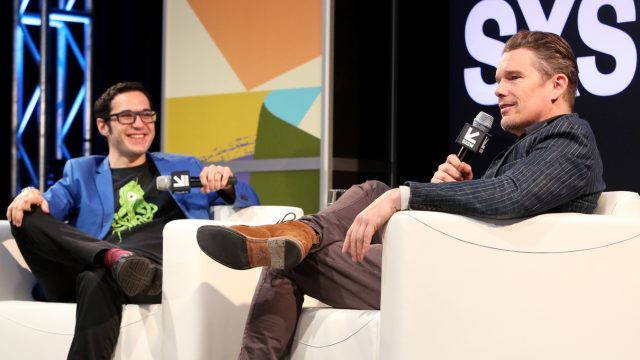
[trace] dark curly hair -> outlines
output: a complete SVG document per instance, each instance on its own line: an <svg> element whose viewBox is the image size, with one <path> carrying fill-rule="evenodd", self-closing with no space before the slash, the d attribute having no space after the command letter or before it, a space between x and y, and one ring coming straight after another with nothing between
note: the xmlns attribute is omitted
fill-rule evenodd
<svg viewBox="0 0 640 360"><path fill-rule="evenodd" d="M152 109L153 107L152 101L150 95L140 82L120 82L110 87L95 101L94 108L94 113L96 118L100 118L106 120L111 112L111 103L116 96L123 93L137 91L142 92L147 98Z"/></svg>

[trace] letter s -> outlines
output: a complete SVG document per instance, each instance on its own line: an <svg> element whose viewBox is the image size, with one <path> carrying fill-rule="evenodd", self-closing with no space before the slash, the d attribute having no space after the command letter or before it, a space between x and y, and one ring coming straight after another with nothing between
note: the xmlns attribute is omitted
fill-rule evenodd
<svg viewBox="0 0 640 360"><path fill-rule="evenodd" d="M469 53L475 60L491 66L495 68L499 61L504 45L502 42L485 36L483 32L483 26L486 21L491 19L495 20L498 24L501 36L514 35L517 31L517 27L515 15L509 4L502 0L484 0L475 5L470 12L465 25L465 43ZM488 84L483 81L480 67L464 68L464 81L467 92L474 101L482 105L493 105L497 104L497 99L494 94L494 91L496 86L495 82Z"/></svg>
<svg viewBox="0 0 640 360"><path fill-rule="evenodd" d="M636 21L636 12L633 0L584 0L581 5L578 12L578 29L581 37L585 44L591 48L610 55L615 58L615 70L609 74L604 74L599 71L596 65L595 56L587 56L576 59L580 70L580 82L586 90L595 95L602 96L611 96L623 91L631 82L635 73L637 62L637 53L634 41L627 33L613 27L598 22L598 10L605 5L613 6L617 15L618 23Z"/></svg>

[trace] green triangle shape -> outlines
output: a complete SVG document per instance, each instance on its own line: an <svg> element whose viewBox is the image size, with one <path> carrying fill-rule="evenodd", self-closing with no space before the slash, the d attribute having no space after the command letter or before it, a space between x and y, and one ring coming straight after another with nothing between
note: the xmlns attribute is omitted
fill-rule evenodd
<svg viewBox="0 0 640 360"><path fill-rule="evenodd" d="M299 157L316 157L320 156L320 139L315 137L279 118L270 112L263 104L261 108L257 133L254 159L288 158Z"/></svg>

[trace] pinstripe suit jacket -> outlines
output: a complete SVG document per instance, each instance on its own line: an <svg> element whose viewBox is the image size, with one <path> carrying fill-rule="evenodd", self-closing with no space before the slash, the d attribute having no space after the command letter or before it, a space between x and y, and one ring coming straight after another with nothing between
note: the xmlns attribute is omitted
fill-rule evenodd
<svg viewBox="0 0 640 360"><path fill-rule="evenodd" d="M573 212L590 213L595 209L600 193L606 188L602 178L603 166L593 133L588 123L574 113L553 118L536 124L527 129L526 134L495 158L481 179L434 184L430 183L406 182L410 189L409 205L411 209L438 211L490 218L503 219L530 216L546 212Z"/></svg>

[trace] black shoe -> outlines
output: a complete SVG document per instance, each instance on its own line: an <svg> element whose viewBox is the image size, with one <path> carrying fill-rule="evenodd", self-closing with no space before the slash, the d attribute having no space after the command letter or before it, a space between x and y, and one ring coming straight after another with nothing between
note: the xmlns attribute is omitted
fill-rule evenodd
<svg viewBox="0 0 640 360"><path fill-rule="evenodd" d="M142 294L147 295L156 295L161 292L162 280L162 267L153 263L147 258L135 255L130 252L124 252L111 262L111 271L116 281L124 293L130 296L134 296Z"/></svg>

